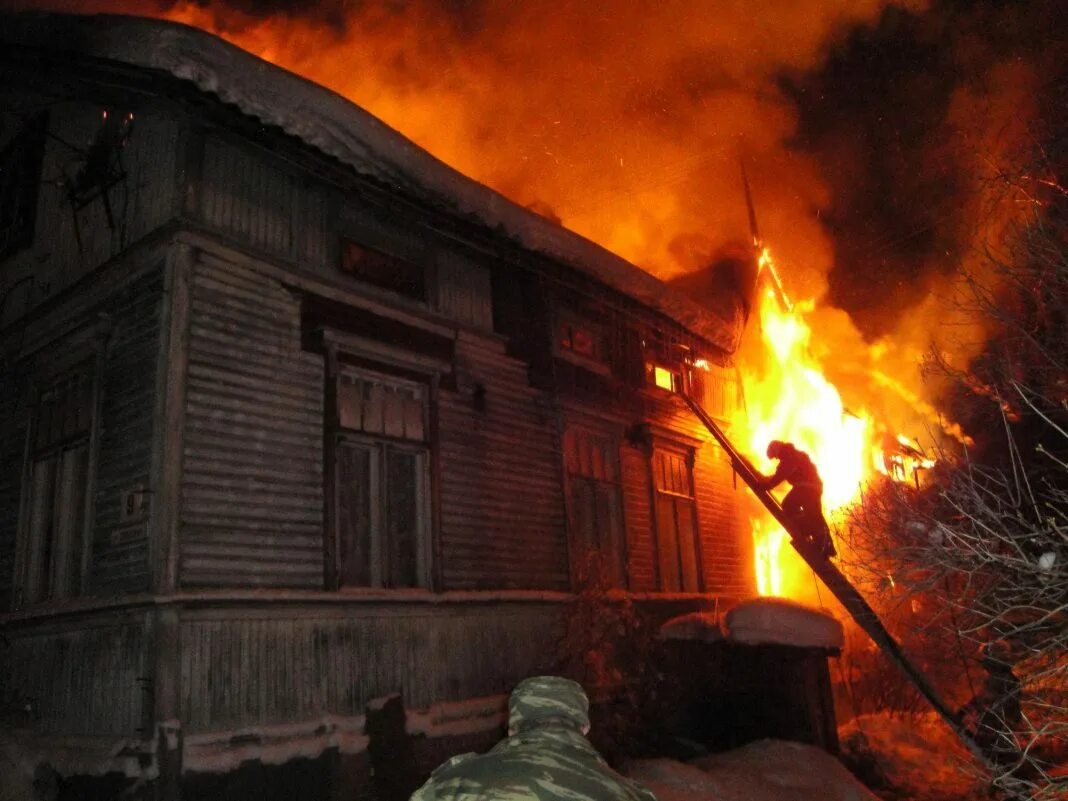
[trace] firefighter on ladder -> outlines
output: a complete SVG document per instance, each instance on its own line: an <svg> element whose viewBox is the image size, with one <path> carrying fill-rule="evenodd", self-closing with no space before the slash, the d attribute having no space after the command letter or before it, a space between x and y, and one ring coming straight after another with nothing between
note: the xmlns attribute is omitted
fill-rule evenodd
<svg viewBox="0 0 1068 801"><path fill-rule="evenodd" d="M796 523L796 532L803 543L816 546L818 553L826 558L834 557L836 553L828 526L822 512L822 498L823 484L818 472L808 455L789 443L775 440L767 446L767 456L780 462L773 476L763 478L760 488L768 492L785 481L792 487L780 504L786 516Z"/></svg>

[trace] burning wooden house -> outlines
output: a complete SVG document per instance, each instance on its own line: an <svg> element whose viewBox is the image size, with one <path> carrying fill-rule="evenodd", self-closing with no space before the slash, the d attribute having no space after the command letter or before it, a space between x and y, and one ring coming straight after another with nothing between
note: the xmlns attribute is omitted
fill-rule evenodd
<svg viewBox="0 0 1068 801"><path fill-rule="evenodd" d="M502 697L519 678L549 666L559 613L591 563L610 584L666 614L705 609L753 594L749 540L726 456L675 395L682 373L699 360L695 389L709 414L727 420L740 393L729 361L737 333L731 325L622 259L450 169L352 103L204 33L176 24L130 18L18 15L2 20L0 163L0 646L3 704L21 716L27 742L65 775L117 773L160 780L163 786L256 759L268 764L332 751L357 762L368 759L368 716L396 694L424 765L500 731Z"/></svg>

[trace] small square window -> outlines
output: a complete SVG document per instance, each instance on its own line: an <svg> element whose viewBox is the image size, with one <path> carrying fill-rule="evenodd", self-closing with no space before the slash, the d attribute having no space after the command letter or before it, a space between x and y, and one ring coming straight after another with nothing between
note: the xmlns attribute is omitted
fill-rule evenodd
<svg viewBox="0 0 1068 801"><path fill-rule="evenodd" d="M367 247L348 239L342 239L340 268L343 273L380 288L420 301L426 302L426 288L425 271L423 266Z"/></svg>
<svg viewBox="0 0 1068 801"><path fill-rule="evenodd" d="M560 353L573 355L595 361L604 361L604 350L601 330L593 323L582 318L570 311L562 310L557 313L557 340Z"/></svg>
<svg viewBox="0 0 1068 801"><path fill-rule="evenodd" d="M660 364L649 362L646 366L646 377L647 383L665 391L676 393L681 392L682 386L681 371L677 369Z"/></svg>

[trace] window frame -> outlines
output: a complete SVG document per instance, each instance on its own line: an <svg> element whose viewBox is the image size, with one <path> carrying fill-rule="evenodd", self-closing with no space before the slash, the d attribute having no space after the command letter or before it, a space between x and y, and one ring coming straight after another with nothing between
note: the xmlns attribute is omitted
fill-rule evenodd
<svg viewBox="0 0 1068 801"><path fill-rule="evenodd" d="M694 448L681 443L656 438L649 446L648 463L650 472L651 516L657 560L657 584L659 593L704 593L703 558L701 543L696 480L694 473L696 454ZM689 491L685 493L662 487L658 474L658 454L681 461L685 468ZM687 587L686 564L681 543L680 506L688 507L693 549L693 587ZM664 530L661 508L664 501L670 499L672 509L673 527L670 533ZM666 568L669 558L674 563L670 575L676 577L677 586L667 586L669 576Z"/></svg>
<svg viewBox="0 0 1068 801"><path fill-rule="evenodd" d="M608 351L608 338L605 326L591 319L587 316L567 306L557 306L552 316L553 329L552 334L553 354L588 370L604 375L611 375L611 370ZM568 339L573 340L575 330L588 332L593 345L593 354L588 354L577 350L571 345L564 345L561 333L565 326L568 330Z"/></svg>
<svg viewBox="0 0 1068 801"><path fill-rule="evenodd" d="M336 270L339 275L359 283L361 287L368 288L377 293L382 293L387 297L399 299L425 307L429 307L434 290L430 268L424 261L397 255L384 248L369 244L360 237L346 233L340 233L337 240ZM356 248L371 254L372 258L387 261L395 267L403 266L419 273L420 279L419 294L410 293L396 286L373 280L354 269L346 269L347 254L350 248Z"/></svg>
<svg viewBox="0 0 1068 801"><path fill-rule="evenodd" d="M618 432L573 422L565 427L563 447L564 482L569 534L569 548L572 558L574 580L582 580L580 561L594 550L601 554L603 563L603 546L599 530L594 532L596 547L580 551L580 547L589 545L578 541L575 488L578 483L591 486L593 493L593 508L595 518L598 507L598 497L597 490L603 486L611 488L615 510L614 518L618 526L617 531L608 535L615 540L616 554L609 554L612 558L609 575L600 574L611 586L626 589L629 585L627 525L626 527L621 451L622 438ZM569 439L578 435L602 440L607 446L603 451L610 456L613 478L602 478L572 469Z"/></svg>
<svg viewBox="0 0 1068 801"><path fill-rule="evenodd" d="M328 393L335 399L326 412L332 416L326 421L330 448L323 456L331 462L325 478L332 484L327 489L331 496L331 504L328 509L327 534L330 540L323 558L333 563L327 565L327 588L345 591L375 590L400 591L417 589L430 590L434 584L433 564L435 525L433 507L435 447L431 433L432 406L437 376L427 376L427 380L416 380L380 370L338 361L336 350L330 347L334 369L327 371ZM341 389L344 376L357 377L390 386L418 391L422 405L422 439L414 439L342 426ZM417 526L414 554L416 581L412 586L386 586L390 569L386 539L389 522L388 483L389 455L394 452L410 454L418 459L416 480L412 488L417 497L415 522ZM346 582L343 542L345 528L341 513L342 471L341 460L345 449L362 449L372 453L370 475L377 490L368 494L369 558L369 584Z"/></svg>
<svg viewBox="0 0 1068 801"><path fill-rule="evenodd" d="M28 422L24 449L17 536L13 608L17 609L60 602L90 595L91 560L93 548L97 466L99 449L103 363L102 342L98 341L96 348L71 343L69 350L62 355L52 352L52 363L40 356L29 393ZM80 504L65 514L66 533L52 531L49 545L54 545L57 538L70 536L74 520L80 518L80 543L75 544L76 554L65 550L65 566L60 574L72 582L58 591L55 586L57 562L50 559L52 566L44 595L39 592L42 576L38 571L48 568L39 561L45 544L36 525L41 508L36 474L38 466L56 459L48 494L54 501L59 491L55 484L59 471L65 469L65 456L82 448L85 452ZM86 407L88 419L85 429L38 446L37 441L41 426L41 410L44 396L76 373L83 373L87 381ZM64 546L71 548L69 539Z"/></svg>

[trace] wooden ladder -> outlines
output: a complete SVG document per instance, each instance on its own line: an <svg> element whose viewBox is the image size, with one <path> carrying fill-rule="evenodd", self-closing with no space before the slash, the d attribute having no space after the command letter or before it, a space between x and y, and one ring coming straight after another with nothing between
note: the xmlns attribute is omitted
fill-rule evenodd
<svg viewBox="0 0 1068 801"><path fill-rule="evenodd" d="M694 414L728 455L736 472L770 513L791 536L791 544L856 622L872 640L905 675L970 750L984 761L988 759L960 719L946 704L923 672L912 662L869 604L838 568L825 557L819 543L812 544L797 528L797 522L788 517L777 500L761 486L762 476L733 445L719 426L685 390L679 393Z"/></svg>

